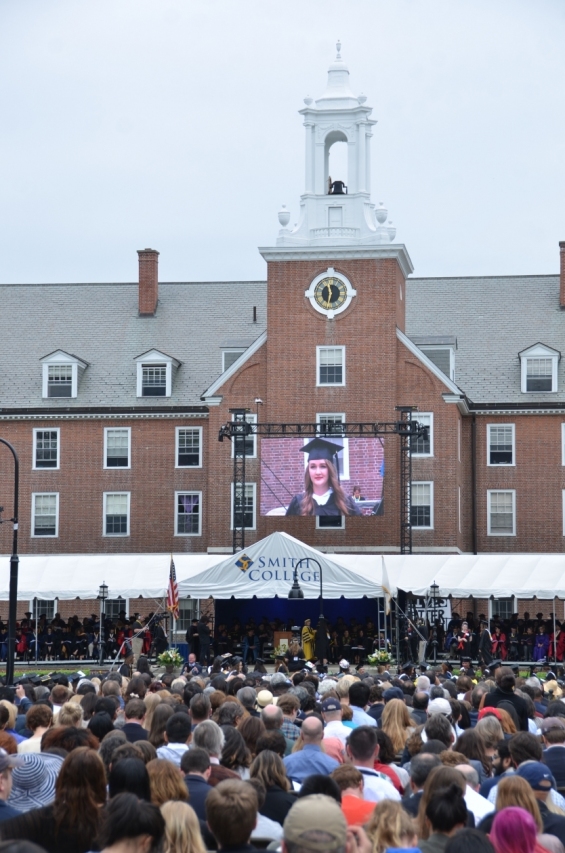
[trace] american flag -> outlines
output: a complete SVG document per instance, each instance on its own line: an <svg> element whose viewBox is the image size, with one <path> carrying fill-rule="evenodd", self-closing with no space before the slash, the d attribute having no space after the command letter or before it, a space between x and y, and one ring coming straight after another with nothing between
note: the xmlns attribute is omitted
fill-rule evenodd
<svg viewBox="0 0 565 853"><path fill-rule="evenodd" d="M176 577L176 573L174 561L171 554L170 571L169 582L167 594L167 610L172 613L173 618L177 620L179 617L179 601L178 586Z"/></svg>

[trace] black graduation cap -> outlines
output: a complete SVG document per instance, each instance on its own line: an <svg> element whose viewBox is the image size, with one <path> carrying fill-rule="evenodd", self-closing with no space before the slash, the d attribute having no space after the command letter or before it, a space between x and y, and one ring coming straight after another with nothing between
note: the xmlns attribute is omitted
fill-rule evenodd
<svg viewBox="0 0 565 853"><path fill-rule="evenodd" d="M308 461L315 460L319 460L323 459L329 461L333 461L334 457L343 450L343 445L328 440L324 438L317 437L300 448L300 452L308 453Z"/></svg>

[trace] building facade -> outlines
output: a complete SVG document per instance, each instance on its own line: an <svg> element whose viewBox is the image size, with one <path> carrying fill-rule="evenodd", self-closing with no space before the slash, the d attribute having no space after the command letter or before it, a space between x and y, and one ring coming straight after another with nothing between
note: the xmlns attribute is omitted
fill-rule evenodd
<svg viewBox="0 0 565 853"><path fill-rule="evenodd" d="M139 282L129 284L1 285L0 341L5 368L0 379L0 435L14 445L20 456L20 553L230 552L234 511L232 445L218 442L218 432L235 408L249 409L249 419L263 423L388 422L398 420L397 406L415 406L414 417L429 427L429 436L413 446L411 508L415 552L561 552L565 541L565 379L561 357L565 335L565 243L560 243L560 273L553 276L416 279L406 246L398 242L384 206L375 207L370 198L370 145L374 123L365 96L354 96L339 49L320 99L305 98L305 183L298 224L289 230L290 213L283 207L276 245L259 249L268 266L266 282L163 283L158 281L158 251L139 250ZM280 529L324 551L391 553L400 549L399 437L384 437L386 500L383 516L341 518L339 526L323 527L315 517L260 516L262 446L269 438L250 438L246 458L246 544ZM13 479L10 453L0 452L0 499L8 517ZM336 142L347 145L347 175L330 176L330 151ZM0 551L10 551L9 524L0 528Z"/></svg>

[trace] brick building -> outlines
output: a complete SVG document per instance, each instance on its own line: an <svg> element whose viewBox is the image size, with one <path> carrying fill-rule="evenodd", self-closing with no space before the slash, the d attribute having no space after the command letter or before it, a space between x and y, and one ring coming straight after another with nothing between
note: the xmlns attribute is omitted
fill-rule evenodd
<svg viewBox="0 0 565 853"><path fill-rule="evenodd" d="M267 281L159 283L157 250L139 250L139 279L137 283L1 285L0 345L5 368L0 379L0 435L13 443L21 458L20 553L230 552L232 537L233 501L232 447L218 441L218 431L235 406L250 409L250 418L272 423L377 422L397 420L396 406L416 406L419 420L429 425L429 438L414 446L412 500L413 542L415 552L561 552L565 528L565 384L561 356L565 335L565 243L560 244L561 275L416 279L406 246L397 242L386 210L370 200L371 108L350 90L349 72L338 52L323 95L300 110L306 131L306 176L298 223L291 231L286 208L278 214L281 227L275 246L259 249L267 264ZM399 550L399 438L385 437L386 507L383 516L341 518L339 527L321 527L317 517L260 516L261 437L247 443L246 544L280 529L324 551L390 553ZM0 454L0 501L9 512L13 463L8 452ZM347 145L347 176L330 177L331 148L339 142ZM9 524L0 528L0 551L9 552Z"/></svg>

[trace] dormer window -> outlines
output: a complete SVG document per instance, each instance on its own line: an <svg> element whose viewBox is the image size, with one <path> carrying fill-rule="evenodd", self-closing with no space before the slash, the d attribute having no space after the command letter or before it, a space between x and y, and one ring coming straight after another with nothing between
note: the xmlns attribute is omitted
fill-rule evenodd
<svg viewBox="0 0 565 853"><path fill-rule="evenodd" d="M455 376L455 351L457 348L457 339L453 336L423 336L421 337L413 337L412 340L439 369L450 379L454 382Z"/></svg>
<svg viewBox="0 0 565 853"><path fill-rule="evenodd" d="M78 394L78 386L88 363L71 354L58 350L41 359L43 376L42 381L42 398L76 398Z"/></svg>
<svg viewBox="0 0 565 853"><path fill-rule="evenodd" d="M170 356L156 350L151 350L142 354L135 359L137 363L137 397L170 397L172 393L173 372L180 367L181 362Z"/></svg>
<svg viewBox="0 0 565 853"><path fill-rule="evenodd" d="M539 343L519 353L519 357L521 361L521 389L523 393L555 393L558 389L558 365L560 358L560 352L543 344Z"/></svg>

